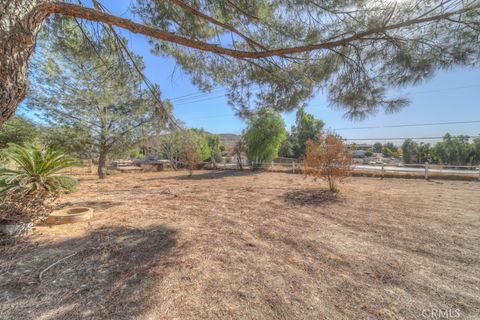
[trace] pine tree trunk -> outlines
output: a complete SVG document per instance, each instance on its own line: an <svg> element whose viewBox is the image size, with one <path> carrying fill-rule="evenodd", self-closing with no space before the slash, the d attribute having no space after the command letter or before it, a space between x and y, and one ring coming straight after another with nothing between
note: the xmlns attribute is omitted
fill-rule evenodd
<svg viewBox="0 0 480 320"><path fill-rule="evenodd" d="M99 138L99 153L98 170L98 175L99 179L105 179L107 175L107 167L106 167L109 148L107 142L108 131L107 130L107 123L106 118L107 120L106 108L103 108L101 118L101 130Z"/></svg>
<svg viewBox="0 0 480 320"><path fill-rule="evenodd" d="M107 175L107 166L106 168L107 160L107 152L104 147L101 146L99 151L98 170L97 169L99 179L105 179Z"/></svg>
<svg viewBox="0 0 480 320"><path fill-rule="evenodd" d="M28 72L31 58L34 52L36 37L47 15L44 11L35 9L39 4L49 2L52 0L16 0L4 1L2 0L0 4L0 128L15 112L18 105L25 97L27 92Z"/></svg>

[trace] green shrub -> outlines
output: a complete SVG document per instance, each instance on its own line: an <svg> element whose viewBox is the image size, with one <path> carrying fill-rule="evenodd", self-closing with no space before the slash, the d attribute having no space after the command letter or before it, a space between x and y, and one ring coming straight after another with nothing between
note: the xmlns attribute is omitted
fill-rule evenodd
<svg viewBox="0 0 480 320"><path fill-rule="evenodd" d="M56 196L66 191L73 191L77 183L74 178L67 176L57 175L60 170L77 165L77 161L61 152L48 149L44 149L36 145L29 144L25 146L21 146L14 144L10 144L8 148L4 150L3 154L5 158L19 169L12 169L4 168L0 169L0 195L8 192L12 192L21 195L41 194L45 193L49 195Z"/></svg>
<svg viewBox="0 0 480 320"><path fill-rule="evenodd" d="M3 155L15 168L9 168L5 167L0 170L0 198L2 201L0 208L2 215L0 219L5 220L28 220L33 221L47 216L50 212L52 202L60 195L65 192L69 192L74 190L78 182L73 178L68 176L60 175L59 171L66 168L77 165L77 161L61 152L43 148L37 145L27 144L29 145L21 146L14 144L10 144L8 148L3 150Z"/></svg>

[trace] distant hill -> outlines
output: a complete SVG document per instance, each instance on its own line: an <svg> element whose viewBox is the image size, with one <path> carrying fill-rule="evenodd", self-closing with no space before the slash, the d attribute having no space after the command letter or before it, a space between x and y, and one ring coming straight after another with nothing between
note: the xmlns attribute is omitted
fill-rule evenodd
<svg viewBox="0 0 480 320"><path fill-rule="evenodd" d="M229 148L231 148L239 141L241 136L236 134L225 133L223 134L218 134L219 137L222 144Z"/></svg>

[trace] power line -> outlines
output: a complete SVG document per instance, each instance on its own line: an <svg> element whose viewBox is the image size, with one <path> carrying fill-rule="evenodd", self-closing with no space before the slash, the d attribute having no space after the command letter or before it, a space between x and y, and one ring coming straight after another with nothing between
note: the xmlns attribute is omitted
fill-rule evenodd
<svg viewBox="0 0 480 320"><path fill-rule="evenodd" d="M176 107L190 104L200 102L213 100L218 99L224 97L224 94L220 94L222 95L219 95L212 97L200 99L194 100L196 101L191 101L183 102L176 104L174 104L174 107Z"/></svg>
<svg viewBox="0 0 480 320"><path fill-rule="evenodd" d="M408 92L405 94L418 94L429 93L440 92L456 90L470 88L476 87L480 86L480 84L475 84L473 85L462 86L447 88L437 89L424 91Z"/></svg>
<svg viewBox="0 0 480 320"><path fill-rule="evenodd" d="M358 130L369 129L390 128L411 127L431 126L440 125L461 124L469 124L480 123L480 120L474 120L470 121L465 121L447 122L429 123L407 124L390 125L380 126L358 127L352 127L342 128L332 129L337 131L344 130Z"/></svg>
<svg viewBox="0 0 480 320"><path fill-rule="evenodd" d="M199 102L211 100L219 98L221 96L211 97L213 98L208 97L213 92L217 93L228 90L225 88L220 87L215 89L208 93L201 93L203 92L196 93L192 93L177 97L172 98L169 100L173 102L176 101L181 100L181 105L193 104ZM434 90L408 92L404 93L407 95L416 94L431 93L449 91L464 89L468 88L479 87L480 84L474 84L472 85L462 86L447 88L436 89ZM202 97L206 97L205 99L196 100L194 99L200 98L204 98Z"/></svg>
<svg viewBox="0 0 480 320"><path fill-rule="evenodd" d="M379 141L384 140L384 141L405 140L409 139L414 140L437 140L445 138L443 136L441 137L406 137L386 138L346 138L343 140L348 141ZM460 136L450 136L450 138L456 138L468 136L470 139L479 138L480 138L480 135L471 136L467 135L462 136L458 135Z"/></svg>
<svg viewBox="0 0 480 320"><path fill-rule="evenodd" d="M198 117L188 119L190 120L195 120L204 119L219 118L223 118L228 116L226 115L218 115L216 116L210 116ZM232 115L228 115L229 118Z"/></svg>
<svg viewBox="0 0 480 320"><path fill-rule="evenodd" d="M226 91L226 88L219 87L219 88L212 89L211 91L206 93L204 92L192 92L192 93L181 96L176 97L169 99L171 102L175 101L184 100L188 100L192 99L199 98L210 95L210 94L219 92L224 91Z"/></svg>

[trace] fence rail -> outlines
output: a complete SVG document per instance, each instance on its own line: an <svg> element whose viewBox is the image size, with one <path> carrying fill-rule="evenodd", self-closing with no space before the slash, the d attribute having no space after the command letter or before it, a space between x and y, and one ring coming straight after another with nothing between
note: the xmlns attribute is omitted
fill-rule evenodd
<svg viewBox="0 0 480 320"><path fill-rule="evenodd" d="M59 171L59 173L66 175L90 175L94 173L95 172L94 167L95 166L89 165L82 165L84 166L79 166L67 168Z"/></svg>
<svg viewBox="0 0 480 320"><path fill-rule="evenodd" d="M376 163L378 164L354 164L352 167L353 175L384 177L412 177L430 179L430 178L445 179L459 179L476 180L480 181L480 167L476 166L459 166L453 165L423 164L393 165L395 164ZM302 165L299 161L287 161L264 163L246 162L242 164L242 168L246 170L259 169L277 172L302 173ZM62 174L79 175L90 175L95 173L94 166L90 164L78 167L69 168L61 171ZM236 163L224 163L217 164L217 168L228 170L239 170L240 166Z"/></svg>
<svg viewBox="0 0 480 320"><path fill-rule="evenodd" d="M477 179L480 181L480 167L474 166L467 166L445 165L432 164L394 165L382 163L376 164L354 164L352 167L354 175L368 175L384 177L398 176L401 177L424 177L425 179L434 178L465 178L470 180ZM245 169L262 169L272 171L276 171L298 173L302 172L302 164L298 162L275 162L268 163L246 163L241 166ZM235 163L223 164L223 169L239 169L239 165Z"/></svg>

